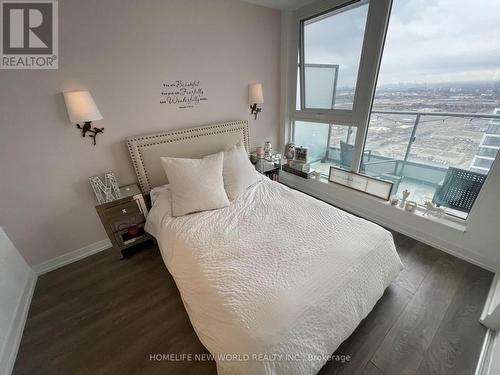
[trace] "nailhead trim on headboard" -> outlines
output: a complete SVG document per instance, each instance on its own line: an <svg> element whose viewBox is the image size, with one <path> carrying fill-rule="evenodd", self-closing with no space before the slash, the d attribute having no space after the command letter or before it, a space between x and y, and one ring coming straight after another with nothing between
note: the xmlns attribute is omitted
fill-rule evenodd
<svg viewBox="0 0 500 375"><path fill-rule="evenodd" d="M127 139L127 145L134 169L143 193L147 194L153 187L150 181L147 170L144 165L142 151L145 148L162 144L176 142L188 139L192 139L205 136L221 134L232 132L242 132L245 147L249 153L248 121L233 121L227 122L192 128L177 130L154 134L135 137Z"/></svg>

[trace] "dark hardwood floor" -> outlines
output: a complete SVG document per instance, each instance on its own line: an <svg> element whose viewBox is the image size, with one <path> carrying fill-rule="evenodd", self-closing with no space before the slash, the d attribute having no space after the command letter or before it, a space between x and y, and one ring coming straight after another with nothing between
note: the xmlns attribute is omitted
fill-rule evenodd
<svg viewBox="0 0 500 375"><path fill-rule="evenodd" d="M14 374L69 374L74 375L107 374L217 374L214 361L183 361L182 354L208 353L199 341L190 323L174 282L164 266L158 250L152 243L146 243L127 259L119 260L112 251L105 251L39 277L14 370ZM320 372L321 375L340 374L386 375L419 374L473 374L486 330L478 321L493 275L489 272L404 236L394 233L395 241L405 269L388 289L370 314L338 349L335 354L349 356L349 361L329 361ZM175 358L163 361L161 356L177 354Z"/></svg>

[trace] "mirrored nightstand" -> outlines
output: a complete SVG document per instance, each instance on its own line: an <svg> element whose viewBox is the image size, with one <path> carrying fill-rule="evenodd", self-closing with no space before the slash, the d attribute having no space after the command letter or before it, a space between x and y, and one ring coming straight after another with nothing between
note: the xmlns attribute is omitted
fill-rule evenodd
<svg viewBox="0 0 500 375"><path fill-rule="evenodd" d="M277 153L274 153L268 157L264 158L259 158L254 154L251 155L251 159L255 160L255 167L258 172L266 176L275 181L278 181L279 176L279 172L281 168L281 154Z"/></svg>
<svg viewBox="0 0 500 375"><path fill-rule="evenodd" d="M123 257L123 250L140 243L152 239L151 235L145 232L144 227L148 212L143 195L137 184L120 187L121 197L113 201L95 206L97 212L109 238L113 246L119 253L120 257Z"/></svg>

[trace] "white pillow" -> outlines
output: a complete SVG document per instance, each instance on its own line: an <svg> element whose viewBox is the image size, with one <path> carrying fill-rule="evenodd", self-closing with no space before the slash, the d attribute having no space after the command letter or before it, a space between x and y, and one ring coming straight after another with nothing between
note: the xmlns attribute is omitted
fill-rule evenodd
<svg viewBox="0 0 500 375"><path fill-rule="evenodd" d="M164 184L166 185L161 185L152 189L150 192L151 205L153 206L156 200L161 193L165 191L170 189L170 185L168 184Z"/></svg>
<svg viewBox="0 0 500 375"><path fill-rule="evenodd" d="M228 151L224 152L223 173L224 184L227 195L231 202L235 199L249 187L261 180L261 176L255 169L251 163L245 148L240 142Z"/></svg>
<svg viewBox="0 0 500 375"><path fill-rule="evenodd" d="M162 225L164 221L172 217L171 192L169 188L165 188L160 192L156 195L154 203L149 211L146 221L145 230L156 238L158 238L161 231ZM163 186L169 186L168 184Z"/></svg>
<svg viewBox="0 0 500 375"><path fill-rule="evenodd" d="M172 195L172 216L181 216L190 213L220 208L228 206L229 202L224 186L222 174L223 162L223 152L216 153L218 154L209 155L201 159L189 159L181 158L161 157L161 162L168 178Z"/></svg>

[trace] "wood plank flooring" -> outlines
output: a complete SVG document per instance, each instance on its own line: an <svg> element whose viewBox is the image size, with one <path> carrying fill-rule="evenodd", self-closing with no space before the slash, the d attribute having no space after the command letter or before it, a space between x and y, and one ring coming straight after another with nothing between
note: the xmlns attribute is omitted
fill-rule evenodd
<svg viewBox="0 0 500 375"><path fill-rule="evenodd" d="M69 374L73 375L106 374L217 374L213 361L185 361L182 355L208 354L193 330L174 282L165 267L155 245L146 242L125 260L118 260L113 252L105 251L39 277L14 370L14 374ZM399 234L394 233L395 242L405 268L376 305L373 310L354 332L337 350L335 354L349 356L350 361L329 361L320 372L321 375L342 374L380 375L425 374L473 374L486 330L478 321L493 275L489 272Z"/></svg>

